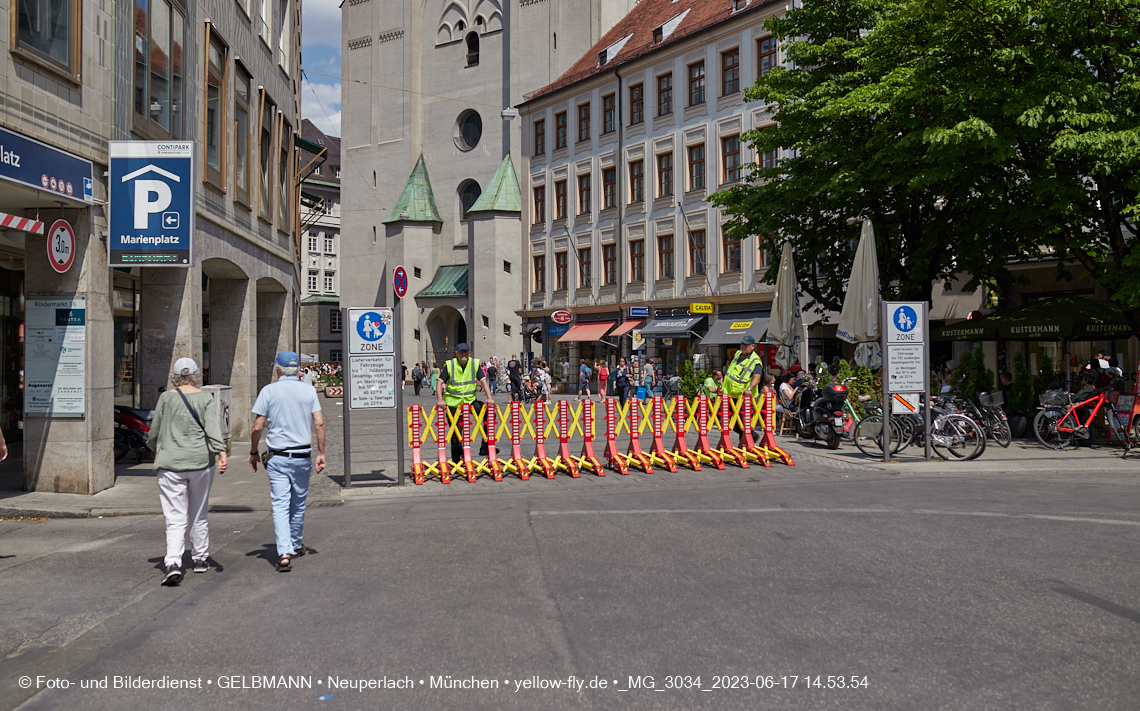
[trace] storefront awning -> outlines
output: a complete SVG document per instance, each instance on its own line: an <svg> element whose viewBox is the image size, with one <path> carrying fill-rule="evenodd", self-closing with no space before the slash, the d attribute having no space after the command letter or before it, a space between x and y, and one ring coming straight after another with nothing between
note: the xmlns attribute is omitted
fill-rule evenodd
<svg viewBox="0 0 1140 711"><path fill-rule="evenodd" d="M559 338L559 342L599 341L617 322L611 321L602 322L580 323L573 326L564 334Z"/></svg>
<svg viewBox="0 0 1140 711"><path fill-rule="evenodd" d="M690 331L694 329L705 317L701 316L686 316L682 317L661 317L653 319L641 329L641 336L647 338L680 337L688 337Z"/></svg>
<svg viewBox="0 0 1140 711"><path fill-rule="evenodd" d="M702 341L700 345L738 345L745 335L751 335L758 343L762 343L769 323L770 313L764 312L741 314L729 314L718 318Z"/></svg>
<svg viewBox="0 0 1140 711"><path fill-rule="evenodd" d="M638 328L643 321L639 319L627 321L617 326L614 331L610 333L610 337L615 338L623 336Z"/></svg>

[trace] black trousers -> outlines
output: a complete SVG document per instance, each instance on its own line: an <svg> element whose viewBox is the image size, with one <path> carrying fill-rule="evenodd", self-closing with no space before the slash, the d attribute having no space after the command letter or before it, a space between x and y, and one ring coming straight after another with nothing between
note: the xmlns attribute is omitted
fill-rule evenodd
<svg viewBox="0 0 1140 711"><path fill-rule="evenodd" d="M414 390L414 394L418 396L420 393L422 385L422 379L413 379Z"/></svg>
<svg viewBox="0 0 1140 711"><path fill-rule="evenodd" d="M516 401L522 401L522 386L521 379L517 378L511 378L510 382L512 399Z"/></svg>
<svg viewBox="0 0 1140 711"><path fill-rule="evenodd" d="M461 433L462 429L462 422L459 420L461 411L461 407L448 407L449 415L456 418L459 423L456 433L452 435L449 439L451 451L451 461L457 463L461 462L463 458ZM471 404L472 417L483 411L484 403L476 401ZM487 452L487 443L484 438L479 451L480 456ZM474 433L471 441L474 446ZM472 422L472 431L474 432L474 422Z"/></svg>

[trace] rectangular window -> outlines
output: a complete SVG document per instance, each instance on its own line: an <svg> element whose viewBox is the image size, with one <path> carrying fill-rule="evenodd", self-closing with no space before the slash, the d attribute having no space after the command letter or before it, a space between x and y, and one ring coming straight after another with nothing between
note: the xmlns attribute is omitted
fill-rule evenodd
<svg viewBox="0 0 1140 711"><path fill-rule="evenodd" d="M644 255L645 244L644 240L630 241L630 253L631 281L636 282L644 282L644 267L645 253Z"/></svg>
<svg viewBox="0 0 1140 711"><path fill-rule="evenodd" d="M671 72L657 77L658 105L658 116L664 116L672 113L673 109L673 76Z"/></svg>
<svg viewBox="0 0 1140 711"><path fill-rule="evenodd" d="M168 0L135 0L133 49L134 59L132 130L141 137L154 140L170 139L181 140L185 134L183 122L184 111L185 17L181 10ZM31 0L19 4L20 9L18 34L23 48L24 20L33 23L26 28L38 36L56 34L55 23L60 21L67 25L73 13L78 13L79 0ZM79 59L76 55L75 74L78 79ZM78 32L77 24L67 32ZM78 33L70 41L78 43ZM70 4L74 11L65 10Z"/></svg>
<svg viewBox="0 0 1140 711"><path fill-rule="evenodd" d="M643 85L640 84L630 87L629 91L630 95L630 125L641 124L644 120L644 104Z"/></svg>
<svg viewBox="0 0 1140 711"><path fill-rule="evenodd" d="M319 253L318 244L318 236L315 234L310 234L308 238L308 248L309 252L315 253Z"/></svg>
<svg viewBox="0 0 1140 711"><path fill-rule="evenodd" d="M545 154L546 150L545 139L545 120L539 120L534 123L534 142L535 144L534 155L538 156Z"/></svg>
<svg viewBox="0 0 1140 711"><path fill-rule="evenodd" d="M657 155L658 176L658 197L665 197L673 195L674 191L673 182L673 153L668 153Z"/></svg>
<svg viewBox="0 0 1140 711"><path fill-rule="evenodd" d="M583 248L578 250L579 264L579 287L583 288L587 288L591 286L592 263L592 252L591 248Z"/></svg>
<svg viewBox="0 0 1140 711"><path fill-rule="evenodd" d="M337 363L342 362L342 352L340 349L330 350L330 362Z"/></svg>
<svg viewBox="0 0 1140 711"><path fill-rule="evenodd" d="M545 222L545 186L539 186L534 188L534 224L540 224Z"/></svg>
<svg viewBox="0 0 1140 711"><path fill-rule="evenodd" d="M604 285L611 285L616 284L617 266L617 246L612 244L603 246Z"/></svg>
<svg viewBox="0 0 1140 711"><path fill-rule="evenodd" d="M590 121L591 117L590 108L590 104L586 103L578 106L578 142L589 140L591 136L590 127Z"/></svg>
<svg viewBox="0 0 1140 711"><path fill-rule="evenodd" d="M603 104L603 133L606 134L616 131L616 97L613 93L602 98Z"/></svg>
<svg viewBox="0 0 1140 711"><path fill-rule="evenodd" d="M11 10L13 5L18 5L18 12L15 23L15 44L18 51L39 61L73 79L78 80L80 69L80 20L81 0L22 0L7 6ZM141 5L142 31L146 32L146 0L137 0ZM136 6L135 25L139 29L140 10ZM138 56L139 37L136 30L136 60Z"/></svg>
<svg viewBox="0 0 1140 711"><path fill-rule="evenodd" d="M568 190L567 181L555 181L555 210L554 219L564 219L567 215L567 194Z"/></svg>
<svg viewBox="0 0 1140 711"><path fill-rule="evenodd" d="M728 182L740 181L741 177L740 148L740 138L738 135L722 138L722 145L723 181Z"/></svg>
<svg viewBox="0 0 1140 711"><path fill-rule="evenodd" d="M207 52L204 138L205 145L206 180L219 188L225 190L225 150L226 124L224 111L226 94L227 49L214 34L210 25L207 33L209 40Z"/></svg>
<svg viewBox="0 0 1140 711"><path fill-rule="evenodd" d="M689 106L704 104L706 100L705 85L705 62L703 61L688 66L689 82Z"/></svg>
<svg viewBox="0 0 1140 711"><path fill-rule="evenodd" d="M511 273L512 265L510 261L503 260L503 269L505 273Z"/></svg>
<svg viewBox="0 0 1140 711"><path fill-rule="evenodd" d="M763 168L775 168L778 164L779 150L772 150L758 154L757 159L758 167Z"/></svg>
<svg viewBox="0 0 1140 711"><path fill-rule="evenodd" d="M324 240L324 250L325 254L335 254L335 238L332 236L326 236Z"/></svg>
<svg viewBox="0 0 1140 711"><path fill-rule="evenodd" d="M722 53L721 57L722 63L722 96L733 94L740 91L739 52L739 48Z"/></svg>
<svg viewBox="0 0 1140 711"><path fill-rule="evenodd" d="M342 313L338 308L330 309L330 330L333 332L342 332Z"/></svg>
<svg viewBox="0 0 1140 711"><path fill-rule="evenodd" d="M644 202L644 165L643 161L634 161L629 164L630 178L630 203Z"/></svg>
<svg viewBox="0 0 1140 711"><path fill-rule="evenodd" d="M705 189L705 144L701 144L688 147L689 173L689 190Z"/></svg>
<svg viewBox="0 0 1140 711"><path fill-rule="evenodd" d="M568 140L568 121L566 112L562 112L555 115L556 131L556 138L555 149L566 148Z"/></svg>
<svg viewBox="0 0 1140 711"><path fill-rule="evenodd" d="M325 292L335 292L334 277L334 273L326 272L324 276L324 288Z"/></svg>
<svg viewBox="0 0 1140 711"><path fill-rule="evenodd" d="M313 292L318 291L318 285L319 273L316 271L308 271L308 291Z"/></svg>
<svg viewBox="0 0 1140 711"><path fill-rule="evenodd" d="M778 60L777 43L774 37L769 36L759 39L757 43L758 67L758 76L762 76L776 66Z"/></svg>
<svg viewBox="0 0 1140 711"><path fill-rule="evenodd" d="M758 258L758 263L761 269L766 269L772 265L772 259L771 246L769 241L760 235L757 241L759 249Z"/></svg>
<svg viewBox="0 0 1140 711"><path fill-rule="evenodd" d="M616 203L616 168L605 168L603 171L603 209L607 209L615 207Z"/></svg>
<svg viewBox="0 0 1140 711"><path fill-rule="evenodd" d="M250 92L251 78L239 65L236 72L235 90L234 151L234 177L237 200L250 205Z"/></svg>
<svg viewBox="0 0 1140 711"><path fill-rule="evenodd" d="M503 333L504 335L509 337L511 334L511 328L508 324L503 324Z"/></svg>
<svg viewBox="0 0 1140 711"><path fill-rule="evenodd" d="M690 244L689 255L690 275L695 276L702 276L706 274L707 258L707 250L706 233L703 229L690 232Z"/></svg>
<svg viewBox="0 0 1140 711"><path fill-rule="evenodd" d="M294 35L290 30L290 21L289 0L279 0L277 21L278 39L277 57L279 65L288 76L291 71L291 57L290 44Z"/></svg>
<svg viewBox="0 0 1140 711"><path fill-rule="evenodd" d="M663 235L658 237L659 271L659 278L664 279L669 279L674 278L674 235Z"/></svg>
<svg viewBox="0 0 1140 711"><path fill-rule="evenodd" d="M591 210L591 176L588 174L578 176L578 182L579 214L588 214Z"/></svg>
<svg viewBox="0 0 1140 711"><path fill-rule="evenodd" d="M278 176L279 182L278 199L278 229L287 232L291 230L292 214L291 210L293 191L291 178L292 174L292 165L291 161L293 140L291 127L286 123L282 114L278 132Z"/></svg>
<svg viewBox="0 0 1140 711"><path fill-rule="evenodd" d="M730 239L727 230L722 230L722 240L724 259L724 272L737 272L741 271L741 244L739 240Z"/></svg>
<svg viewBox="0 0 1140 711"><path fill-rule="evenodd" d="M556 290L563 291L567 289L568 265L568 252L561 252L555 254L556 260Z"/></svg>
<svg viewBox="0 0 1140 711"><path fill-rule="evenodd" d="M271 16L271 7L270 0L261 0L260 7L260 18L259 35L268 47L271 42L270 26Z"/></svg>
<svg viewBox="0 0 1140 711"><path fill-rule="evenodd" d="M546 260L544 256L534 256L534 292L541 293L545 293L546 289Z"/></svg>
<svg viewBox="0 0 1140 711"><path fill-rule="evenodd" d="M275 107L263 90L260 97L260 118L258 131L259 137L259 215L266 220L272 220L273 186L273 166L274 162L273 149L273 138Z"/></svg>

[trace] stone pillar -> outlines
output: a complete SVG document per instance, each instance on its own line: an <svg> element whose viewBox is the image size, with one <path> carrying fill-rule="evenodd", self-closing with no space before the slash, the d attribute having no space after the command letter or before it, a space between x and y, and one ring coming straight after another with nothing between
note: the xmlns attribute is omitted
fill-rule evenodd
<svg viewBox="0 0 1140 711"><path fill-rule="evenodd" d="M114 376L113 318L111 308L111 272L107 265L106 243L99 236L106 228L106 220L98 207L60 210L42 210L39 217L45 224L45 235L26 234L26 294L30 302L36 295L55 298L86 297L85 415L81 417L25 417L24 442L24 486L25 490L93 494L114 486L113 434ZM48 263L46 247L51 224L58 218L67 219L75 232L76 250L74 262L66 274L57 274ZM105 185L96 181L96 196L105 200Z"/></svg>
<svg viewBox="0 0 1140 711"><path fill-rule="evenodd" d="M256 283L248 279L211 279L210 300L211 328L211 380L216 384L226 384L232 388L231 420L233 441L248 441L252 420L251 411L258 384L255 356L257 352Z"/></svg>
<svg viewBox="0 0 1140 711"><path fill-rule="evenodd" d="M257 391L272 382L273 366L277 353L283 350L293 350L289 330L289 297L285 292L270 292L258 291L257 296L257 341L258 345L256 357Z"/></svg>
<svg viewBox="0 0 1140 711"><path fill-rule="evenodd" d="M138 380L140 391L140 408L149 409L154 408L161 391L169 385L170 374L175 360L181 357L191 357L202 366L202 281L200 265L196 264L190 267L150 267L141 269L140 290L140 324L138 368Z"/></svg>

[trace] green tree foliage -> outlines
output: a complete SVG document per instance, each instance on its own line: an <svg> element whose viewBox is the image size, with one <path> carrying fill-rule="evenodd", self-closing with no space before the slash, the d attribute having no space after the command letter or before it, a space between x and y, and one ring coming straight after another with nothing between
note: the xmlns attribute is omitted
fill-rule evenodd
<svg viewBox="0 0 1140 711"><path fill-rule="evenodd" d="M746 97L772 106L777 126L744 136L760 156L784 148L782 162L753 170L749 183L712 197L730 213L730 236L742 239L774 234L792 241L801 272L801 286L824 307L836 309L841 302L861 218L870 217L876 227L883 296L929 299L932 284L959 272L969 275L968 290L989 279L1008 284L1007 262L1049 254L1079 264L1119 302L1134 329L1140 331L1140 261L1132 221L1140 210L1140 0L822 0L808 3L767 24L786 49L788 64L764 74Z"/></svg>
<svg viewBox="0 0 1140 711"><path fill-rule="evenodd" d="M1013 382L1007 393L1005 410L1009 416L1033 416L1035 412L1037 403L1033 389L1033 381L1030 375L1025 354L1019 351L1013 355Z"/></svg>
<svg viewBox="0 0 1140 711"><path fill-rule="evenodd" d="M976 401L978 392L992 392L994 387L994 372L986 367L984 354L981 348L976 348L964 354L958 361L958 365L953 374L952 381L960 393Z"/></svg>

